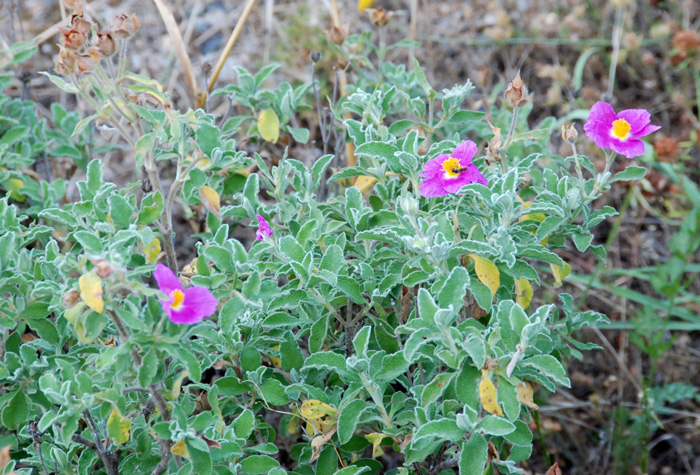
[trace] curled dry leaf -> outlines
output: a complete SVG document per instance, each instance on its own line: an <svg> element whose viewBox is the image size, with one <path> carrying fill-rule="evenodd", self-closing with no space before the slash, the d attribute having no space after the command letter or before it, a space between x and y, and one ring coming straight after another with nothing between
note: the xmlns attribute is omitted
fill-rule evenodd
<svg viewBox="0 0 700 475"><path fill-rule="evenodd" d="M558 465L558 462L555 462L549 469L546 474L547 475L562 475L562 473Z"/></svg>
<svg viewBox="0 0 700 475"><path fill-rule="evenodd" d="M202 202L206 209L220 219L221 219L220 208L220 198L218 194L215 190L208 186L202 186L199 190L199 194Z"/></svg>
<svg viewBox="0 0 700 475"><path fill-rule="evenodd" d="M523 404L530 408L535 410L540 409L538 405L534 403L533 397L534 393L534 390L529 382L521 382L516 388L518 400Z"/></svg>

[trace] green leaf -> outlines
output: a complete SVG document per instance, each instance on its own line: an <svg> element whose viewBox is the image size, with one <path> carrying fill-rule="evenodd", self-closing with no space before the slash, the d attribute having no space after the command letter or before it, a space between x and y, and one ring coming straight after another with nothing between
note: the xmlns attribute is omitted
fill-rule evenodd
<svg viewBox="0 0 700 475"><path fill-rule="evenodd" d="M231 252L223 247L216 245L210 245L205 247L203 251L205 258L213 262L218 269L228 274L234 274L236 270L233 261Z"/></svg>
<svg viewBox="0 0 700 475"><path fill-rule="evenodd" d="M287 331L284 336L285 339L280 343L280 356L282 369L288 372L293 369L298 370L302 367L304 360L302 353L299 347L299 343L295 340L294 335L291 331Z"/></svg>
<svg viewBox="0 0 700 475"><path fill-rule="evenodd" d="M73 235L74 239L80 244L87 253L91 253L98 254L102 252L102 243L99 237L93 233L88 231L76 231Z"/></svg>
<svg viewBox="0 0 700 475"><path fill-rule="evenodd" d="M348 443L354 434L357 427L360 421L360 416L366 411L372 407L364 400L357 399L352 401L344 407L341 410L338 420L338 430L337 428L338 439L341 444L345 444Z"/></svg>
<svg viewBox="0 0 700 475"><path fill-rule="evenodd" d="M189 457L192 463L193 473L200 475L212 475L212 462L209 448L204 440L197 437L186 437L185 443Z"/></svg>
<svg viewBox="0 0 700 475"><path fill-rule="evenodd" d="M151 224L160 218L164 208L163 198L160 192L156 192L143 198L141 204L141 208L136 223L138 225L149 225Z"/></svg>
<svg viewBox="0 0 700 475"><path fill-rule="evenodd" d="M266 455L253 455L248 457L247 457L240 461L242 472L248 474L266 474L271 470L279 466L279 462L275 459Z"/></svg>
<svg viewBox="0 0 700 475"><path fill-rule="evenodd" d="M556 384L567 387L570 387L570 382L566 370L560 361L551 355L536 355L528 358L519 363L519 367L530 367L541 374L552 379Z"/></svg>
<svg viewBox="0 0 700 475"><path fill-rule="evenodd" d="M79 92L77 87L74 85L65 81L61 78L44 71L40 71L39 74L45 75L53 83L62 90L68 93L75 94Z"/></svg>
<svg viewBox="0 0 700 475"><path fill-rule="evenodd" d="M631 181L643 179L647 172L647 169L643 167L632 166L628 166L622 171L616 174L610 182L613 183L619 181Z"/></svg>
<svg viewBox="0 0 700 475"><path fill-rule="evenodd" d="M420 318L427 323L434 324L434 318L438 308L435 302L429 292L425 289L421 288L418 293L417 300L417 307L419 314Z"/></svg>
<svg viewBox="0 0 700 475"><path fill-rule="evenodd" d="M268 379L260 388L262 394L269 405L284 405L289 403L289 398L287 395L283 385L277 379Z"/></svg>
<svg viewBox="0 0 700 475"><path fill-rule="evenodd" d="M13 144L23 137L29 133L29 127L25 125L19 125L21 126L16 126L7 131L3 135L0 139L0 145L7 144Z"/></svg>
<svg viewBox="0 0 700 475"><path fill-rule="evenodd" d="M459 467L459 473L462 475L482 475L488 459L488 445L486 441L480 434L472 433L470 439L462 446L462 450L460 454Z"/></svg>
<svg viewBox="0 0 700 475"><path fill-rule="evenodd" d="M312 176L314 180L314 183L320 184L321 180L323 177L327 168L332 161L336 156L332 154L327 154L317 159L314 163L312 167Z"/></svg>
<svg viewBox="0 0 700 475"><path fill-rule="evenodd" d="M360 156L366 156L372 158L380 158L389 165L392 171L399 173L403 171L400 163L398 159L395 155L399 150L396 146L385 142L373 141L375 142L368 142L361 145L355 150L355 155Z"/></svg>
<svg viewBox="0 0 700 475"><path fill-rule="evenodd" d="M306 144L310 137L310 133L308 129L304 128L300 128L288 127L288 129L295 141L302 144Z"/></svg>
<svg viewBox="0 0 700 475"><path fill-rule="evenodd" d="M2 421L3 426L9 430L15 430L27 423L27 418L29 414L29 402L23 389L19 389L7 402L0 413L0 417Z"/></svg>
<svg viewBox="0 0 700 475"><path fill-rule="evenodd" d="M429 97L434 96L435 92L429 83L426 77L425 73L423 69L416 58L414 58L414 71L418 82L421 87Z"/></svg>
<svg viewBox="0 0 700 475"><path fill-rule="evenodd" d="M456 421L452 419L443 418L438 420L432 421L422 425L414 434L413 442L414 444L425 438L433 438L440 440L459 441L466 433L466 431L458 427Z"/></svg>
<svg viewBox="0 0 700 475"><path fill-rule="evenodd" d="M134 211L129 201L120 195L114 194L109 197L109 215L113 222L118 225L124 227L129 227L131 216Z"/></svg>
<svg viewBox="0 0 700 475"><path fill-rule="evenodd" d="M138 370L138 377L139 383L141 387L146 388L150 385L158 370L159 364L155 354L149 353L142 359L142 363Z"/></svg>
<svg viewBox="0 0 700 475"><path fill-rule="evenodd" d="M255 422L255 417L252 411L248 409L246 409L238 416L234 422L233 427L236 438L245 440L249 437L252 432L254 428Z"/></svg>
<svg viewBox="0 0 700 475"><path fill-rule="evenodd" d="M211 157L212 153L215 148L221 147L221 130L217 127L207 123L200 123L197 128L196 135L197 144L206 156Z"/></svg>
<svg viewBox="0 0 700 475"><path fill-rule="evenodd" d="M64 210L56 208L49 208L51 209L46 209L39 212L39 217L49 220L53 221L58 222L71 228L78 226L78 222L74 215Z"/></svg>
<svg viewBox="0 0 700 475"><path fill-rule="evenodd" d="M342 276L338 276L337 281L337 287L347 296L354 302L362 305L366 303L366 301L362 294L360 285L353 279L349 277Z"/></svg>
<svg viewBox="0 0 700 475"><path fill-rule="evenodd" d="M475 430L480 431L488 435L497 436L503 436L512 433L516 428L514 424L504 418L492 415L486 415L482 420L477 423Z"/></svg>
<svg viewBox="0 0 700 475"><path fill-rule="evenodd" d="M295 262L302 263L306 254L304 250L294 237L290 235L286 235L281 238L279 242L279 248L282 253L290 260Z"/></svg>
<svg viewBox="0 0 700 475"><path fill-rule="evenodd" d="M306 358L303 369L311 368L324 369L334 371L344 379L346 379L350 376L347 370L346 360L345 357L337 353L329 352L318 352L320 353L315 353Z"/></svg>
<svg viewBox="0 0 700 475"><path fill-rule="evenodd" d="M315 353L319 351L323 346L324 341L326 338L329 325L329 315L326 315L318 319L312 326L308 342L310 352Z"/></svg>

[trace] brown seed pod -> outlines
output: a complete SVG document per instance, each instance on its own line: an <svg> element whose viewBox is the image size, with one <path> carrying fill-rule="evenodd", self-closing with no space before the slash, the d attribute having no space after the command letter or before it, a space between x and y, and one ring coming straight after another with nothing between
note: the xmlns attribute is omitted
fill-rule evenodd
<svg viewBox="0 0 700 475"><path fill-rule="evenodd" d="M509 84L504 94L504 96L511 107L515 108L523 106L526 102L531 102L531 100L528 96L528 91L520 76L520 72L519 70L516 76Z"/></svg>
<svg viewBox="0 0 700 475"><path fill-rule="evenodd" d="M76 50L83 46L87 42L87 37L86 33L78 30L74 29L61 28L61 40L64 47L71 50Z"/></svg>
<svg viewBox="0 0 700 475"><path fill-rule="evenodd" d="M127 38L133 35L140 27L140 23L135 13L130 18L126 14L122 14L117 16L113 24L110 29L115 36L122 38Z"/></svg>
<svg viewBox="0 0 700 475"><path fill-rule="evenodd" d="M112 55L116 52L116 41L110 32L101 32L97 34L97 39L95 45L103 56L108 57Z"/></svg>

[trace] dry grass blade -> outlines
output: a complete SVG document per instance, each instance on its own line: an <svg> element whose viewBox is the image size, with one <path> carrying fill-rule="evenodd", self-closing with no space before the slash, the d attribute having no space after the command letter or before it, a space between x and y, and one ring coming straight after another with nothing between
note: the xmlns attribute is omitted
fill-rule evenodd
<svg viewBox="0 0 700 475"><path fill-rule="evenodd" d="M208 92L212 91L218 77L228 56L233 48L238 38L247 19L251 12L256 0L248 0L243 11L222 52L209 80L208 87ZM203 102L206 98L204 97L200 97L200 108L203 104Z"/></svg>
<svg viewBox="0 0 700 475"><path fill-rule="evenodd" d="M172 41L179 59L182 65L186 79L192 91L194 101L198 102L199 98L199 94L193 67L184 41L178 25L170 9L160 0L153 0L162 18L169 35Z"/></svg>

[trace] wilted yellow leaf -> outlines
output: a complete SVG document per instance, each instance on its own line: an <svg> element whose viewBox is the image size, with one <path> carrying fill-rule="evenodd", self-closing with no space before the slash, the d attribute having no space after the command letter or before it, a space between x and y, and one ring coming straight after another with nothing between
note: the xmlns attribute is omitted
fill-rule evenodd
<svg viewBox="0 0 700 475"><path fill-rule="evenodd" d="M185 443L185 439L181 439L172 446L171 451L174 455L184 456L185 457L189 458L189 453L186 447Z"/></svg>
<svg viewBox="0 0 700 475"><path fill-rule="evenodd" d="M569 275L571 271L571 267L568 263L564 262L564 268L551 264L550 265L552 272L555 279L555 283L553 285L554 288L558 288L562 286L562 281L565 277Z"/></svg>
<svg viewBox="0 0 700 475"><path fill-rule="evenodd" d="M301 422L301 418L299 416L299 411L295 406L292 410L293 416L289 420L287 426L287 430L289 434L295 434L298 430Z"/></svg>
<svg viewBox="0 0 700 475"><path fill-rule="evenodd" d="M338 410L331 406L318 400L306 400L302 403L301 412L303 419L312 420L319 419L325 416L329 416L334 419L337 415Z"/></svg>
<svg viewBox="0 0 700 475"><path fill-rule="evenodd" d="M94 271L83 275L79 279L80 296L91 309L99 313L102 313L104 309L104 302L102 296L103 295L102 288L102 280Z"/></svg>
<svg viewBox="0 0 700 475"><path fill-rule="evenodd" d="M208 186L203 186L199 189L199 193L202 203L208 211L212 213L219 218L221 218L220 211L220 198L218 194L215 190Z"/></svg>
<svg viewBox="0 0 700 475"><path fill-rule="evenodd" d="M469 254L469 257L474 260L475 266L475 270L480 281L485 285L489 287L494 296L500 285L500 274L496 265L490 260L476 254Z"/></svg>
<svg viewBox="0 0 700 475"><path fill-rule="evenodd" d="M374 4L374 0L358 0L358 10L363 13L366 9L371 8Z"/></svg>
<svg viewBox="0 0 700 475"><path fill-rule="evenodd" d="M121 445L125 443L129 440L131 424L131 420L124 418L117 408L114 406L107 421L107 431L108 435L116 444Z"/></svg>
<svg viewBox="0 0 700 475"><path fill-rule="evenodd" d="M279 118L273 109L265 109L260 114L257 125L258 125L258 130L263 139L269 142L276 143L279 137Z"/></svg>
<svg viewBox="0 0 700 475"><path fill-rule="evenodd" d="M359 176L356 180L354 186L359 189L362 194L369 189L377 180L374 176Z"/></svg>
<svg viewBox="0 0 700 475"><path fill-rule="evenodd" d="M530 383L528 382L521 382L516 388L518 400L523 404L532 409L539 409L538 405L534 403L533 397L534 391Z"/></svg>
<svg viewBox="0 0 700 475"><path fill-rule="evenodd" d="M158 239L154 237L153 241L147 245L143 247L145 258L146 256L146 262L150 264L156 262L161 251L161 245Z"/></svg>
<svg viewBox="0 0 700 475"><path fill-rule="evenodd" d="M517 303L525 310L530 304L533 294L533 290L531 285L527 279L523 278L515 280L516 299Z"/></svg>
<svg viewBox="0 0 700 475"><path fill-rule="evenodd" d="M336 433L336 429L334 426L329 432L318 436L312 439L311 443L312 451L312 455L311 462L315 461L319 456L323 447L332 437Z"/></svg>
<svg viewBox="0 0 700 475"><path fill-rule="evenodd" d="M372 444L373 448L372 454L372 458L376 458L384 454L383 450L381 449L380 445L382 441L387 435L383 433L375 433L377 432L365 435L365 438Z"/></svg>
<svg viewBox="0 0 700 475"><path fill-rule="evenodd" d="M281 368L281 359L278 357L272 356L270 355L269 357L273 365L278 368ZM279 350L280 346L278 345L276 345L271 348L274 350Z"/></svg>
<svg viewBox="0 0 700 475"><path fill-rule="evenodd" d="M489 377L489 371L486 369L482 369L482 378L479 387L479 395L481 403L485 411L498 416L503 416L502 410L498 404L496 389Z"/></svg>

